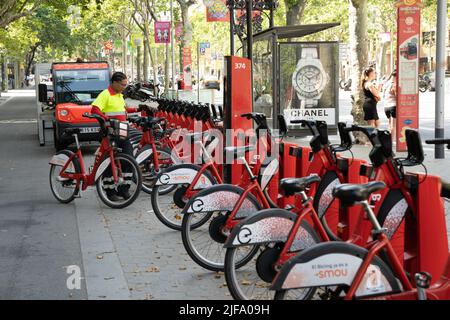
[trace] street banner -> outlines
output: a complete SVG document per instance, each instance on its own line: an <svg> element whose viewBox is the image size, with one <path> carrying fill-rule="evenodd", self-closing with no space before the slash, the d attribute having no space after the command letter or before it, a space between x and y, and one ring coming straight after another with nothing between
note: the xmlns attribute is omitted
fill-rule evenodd
<svg viewBox="0 0 450 320"><path fill-rule="evenodd" d="M155 21L154 29L155 31L155 43L160 43L166 44L170 43L170 28L171 30L170 22Z"/></svg>
<svg viewBox="0 0 450 320"><path fill-rule="evenodd" d="M206 12L207 22L229 22L230 20L230 13L229 9L226 4L226 0L209 0L205 2L204 1L206 8Z"/></svg>
<svg viewBox="0 0 450 320"><path fill-rule="evenodd" d="M183 26L182 22L178 22L176 23L175 32L175 38L176 42L181 42L183 33Z"/></svg>
<svg viewBox="0 0 450 320"><path fill-rule="evenodd" d="M184 47L183 50L183 55L182 59L183 63L183 77L185 85L185 90L192 90L192 51L191 47Z"/></svg>
<svg viewBox="0 0 450 320"><path fill-rule="evenodd" d="M407 151L405 130L409 129L418 129L419 125L419 100L418 79L419 67L420 37L421 11L422 5L421 0L403 0L396 3L398 9L397 32L397 109L396 143L398 152Z"/></svg>

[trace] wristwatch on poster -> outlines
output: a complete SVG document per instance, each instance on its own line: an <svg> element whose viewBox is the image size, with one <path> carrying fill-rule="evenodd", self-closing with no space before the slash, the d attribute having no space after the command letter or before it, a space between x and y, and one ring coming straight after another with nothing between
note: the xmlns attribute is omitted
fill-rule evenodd
<svg viewBox="0 0 450 320"><path fill-rule="evenodd" d="M298 61L297 66L292 78L293 87L297 93L298 98L300 99L302 108L313 108L317 107L320 99L329 80L328 74L326 73L320 60L317 47L304 47L301 52L301 59Z"/></svg>

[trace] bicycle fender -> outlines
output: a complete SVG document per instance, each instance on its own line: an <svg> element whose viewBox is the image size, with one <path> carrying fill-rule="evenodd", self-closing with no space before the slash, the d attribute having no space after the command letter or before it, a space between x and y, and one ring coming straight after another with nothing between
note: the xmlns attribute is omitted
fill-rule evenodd
<svg viewBox="0 0 450 320"><path fill-rule="evenodd" d="M289 211L282 209L268 209L259 211L256 215L248 217L233 229L224 246L226 248L237 247L245 245L249 245L278 242L286 242L288 236L295 222L297 215ZM289 251L296 251L305 249L315 244L314 240L304 228L300 227Z"/></svg>
<svg viewBox="0 0 450 320"><path fill-rule="evenodd" d="M155 185L160 186L165 185L191 184L196 176L200 170L200 167L194 165L188 164L181 164L179 165L172 166L160 173L157 178ZM203 173L197 183L194 187L194 189L203 189L213 185L205 174Z"/></svg>
<svg viewBox="0 0 450 320"><path fill-rule="evenodd" d="M138 152L136 155L136 161L139 165L140 164L146 160L153 154L153 149L151 148L152 147L147 145L139 151Z"/></svg>
<svg viewBox="0 0 450 320"><path fill-rule="evenodd" d="M261 175L261 188L264 190L278 170L279 168L279 163L278 159L273 159L268 165L263 168Z"/></svg>
<svg viewBox="0 0 450 320"><path fill-rule="evenodd" d="M226 211L231 212L234 208L241 195L244 191L243 189L234 185L225 184L215 185L207 188L201 191L192 197L186 205L181 214L192 213L206 213L219 211L224 212ZM260 206L254 195L249 195L249 198L245 199L242 205L239 209L235 217L238 218L244 218L257 212L260 210Z"/></svg>
<svg viewBox="0 0 450 320"><path fill-rule="evenodd" d="M69 160L72 153L72 152L67 150L56 154L50 159L49 164L59 166L64 167ZM72 162L68 165L67 172L75 172L74 167Z"/></svg>
<svg viewBox="0 0 450 320"><path fill-rule="evenodd" d="M104 173L109 166L111 162L110 158L108 156L99 166L95 175L95 181L97 181L100 176Z"/></svg>
<svg viewBox="0 0 450 320"><path fill-rule="evenodd" d="M367 250L352 244L346 243L328 242L319 244L303 251L293 258L286 262L275 278L271 288L273 290L284 290L311 287L351 285L360 267L367 252ZM380 294L393 291L390 281L384 275L381 269L385 265L379 257L375 257L367 269L362 281L355 295L360 296Z"/></svg>

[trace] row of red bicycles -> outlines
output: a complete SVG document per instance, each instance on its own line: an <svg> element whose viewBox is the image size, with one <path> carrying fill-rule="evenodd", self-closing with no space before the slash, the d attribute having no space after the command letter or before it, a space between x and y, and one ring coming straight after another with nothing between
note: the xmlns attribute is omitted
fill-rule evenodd
<svg viewBox="0 0 450 320"><path fill-rule="evenodd" d="M240 115L255 124L254 136L248 137L243 145L235 147L225 146L217 133L223 131L223 112L220 107L157 99L158 109L141 105L142 116L129 117L130 129L124 123L101 123L103 136L93 169L86 175L78 142L76 152L64 150L52 158L50 178L53 192L59 201L69 202L88 186L96 184L101 199L109 206L119 208L131 204L141 189L150 194L154 214L167 227L181 232L183 244L191 259L207 270L224 272L228 288L234 299L450 299L449 282L450 266L444 202L450 198L450 186L437 177L426 173L421 139L417 131L407 130L406 135L408 154L406 158L397 158L392 149L391 134L387 131L339 123L340 145L331 145L328 136L328 128L325 122L298 121L312 136L309 147L302 147L285 141L287 127L283 117L278 118L278 131L270 130L264 114L252 113ZM354 132L365 135L372 145L367 161L354 158L351 152ZM133 143L134 157L123 154L118 146L125 137ZM226 183L234 170L241 173L237 184ZM405 169L418 166L425 167L425 173L413 173ZM120 202L110 201L108 190L114 190ZM450 144L450 140L429 140L429 144ZM225 158L234 160L232 164L224 162ZM60 190L72 190L65 194Z"/></svg>

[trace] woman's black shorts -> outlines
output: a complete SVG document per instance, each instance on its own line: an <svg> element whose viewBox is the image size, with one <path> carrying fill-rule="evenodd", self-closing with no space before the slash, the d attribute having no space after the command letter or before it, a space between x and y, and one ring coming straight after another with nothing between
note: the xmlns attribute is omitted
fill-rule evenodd
<svg viewBox="0 0 450 320"><path fill-rule="evenodd" d="M388 119L392 118L396 118L396 107L387 107L389 108L385 108L385 113Z"/></svg>
<svg viewBox="0 0 450 320"><path fill-rule="evenodd" d="M378 115L376 105L377 105L376 102L370 100L366 100L364 103L363 107L364 115L364 119L365 121L374 120L379 120L379 116Z"/></svg>

